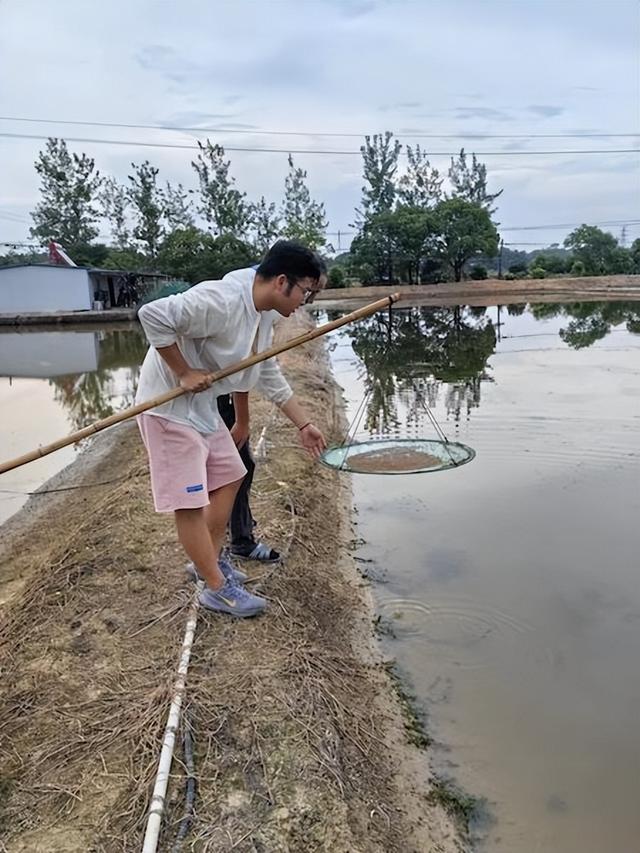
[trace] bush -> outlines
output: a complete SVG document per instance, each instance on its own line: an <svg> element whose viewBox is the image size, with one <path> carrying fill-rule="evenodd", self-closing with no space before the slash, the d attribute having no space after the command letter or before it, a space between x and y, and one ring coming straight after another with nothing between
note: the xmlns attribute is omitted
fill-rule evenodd
<svg viewBox="0 0 640 853"><path fill-rule="evenodd" d="M508 270L511 273L515 274L522 273L526 273L528 270L528 266L526 262L519 262L509 265Z"/></svg>
<svg viewBox="0 0 640 853"><path fill-rule="evenodd" d="M512 272L508 272L504 274L503 279L508 281L512 281L516 279L516 275Z"/></svg>
<svg viewBox="0 0 640 853"><path fill-rule="evenodd" d="M333 265L328 273L328 288L343 288L347 286L347 279L344 270L339 266Z"/></svg>
<svg viewBox="0 0 640 853"><path fill-rule="evenodd" d="M146 294L139 303L138 307L149 302L171 295L173 295L184 292L190 289L191 285L189 283L182 281L173 281L161 284L152 291Z"/></svg>
<svg viewBox="0 0 640 853"><path fill-rule="evenodd" d="M473 280L486 280L488 276L487 268L481 265L476 265L471 268L469 273L469 277Z"/></svg>
<svg viewBox="0 0 640 853"><path fill-rule="evenodd" d="M531 278L538 279L544 279L546 276L546 271L539 267L535 267L530 270L530 274Z"/></svg>
<svg viewBox="0 0 640 853"><path fill-rule="evenodd" d="M575 260L571 267L571 274L575 276L584 276L586 273L585 264L579 260Z"/></svg>

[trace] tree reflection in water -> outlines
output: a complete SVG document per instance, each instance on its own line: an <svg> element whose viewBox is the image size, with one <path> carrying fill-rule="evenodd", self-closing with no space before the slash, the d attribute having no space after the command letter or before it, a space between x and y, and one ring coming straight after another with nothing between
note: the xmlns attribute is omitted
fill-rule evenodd
<svg viewBox="0 0 640 853"><path fill-rule="evenodd" d="M486 370L486 362L495 349L496 335L492 321L485 316L486 309L436 308L418 307L394 310L390 324L388 315L380 313L359 323L350 330L353 350L362 360L366 373L364 377L365 393L368 397L365 426L369 433L398 435L407 429L417 433L422 429L426 415L424 406L435 407L442 384L446 384L445 407L448 415L458 422L464 410L467 414L480 403L480 383L491 379ZM400 404L406 413L402 425L398 410Z"/></svg>
<svg viewBox="0 0 640 853"><path fill-rule="evenodd" d="M107 417L116 411L133 405L141 364L147 349L147 344L141 329L134 327L126 330L103 330L95 333L98 337L98 370L54 378L49 381L55 388L55 398L68 412L75 431L95 421Z"/></svg>
<svg viewBox="0 0 640 853"><path fill-rule="evenodd" d="M629 301L625 302L588 302L561 304L531 304L530 311L537 320L559 317L571 318L566 328L562 328L559 333L561 339L572 348L579 349L588 347L607 336L615 326L624 325L629 333L640 334L640 303Z"/></svg>

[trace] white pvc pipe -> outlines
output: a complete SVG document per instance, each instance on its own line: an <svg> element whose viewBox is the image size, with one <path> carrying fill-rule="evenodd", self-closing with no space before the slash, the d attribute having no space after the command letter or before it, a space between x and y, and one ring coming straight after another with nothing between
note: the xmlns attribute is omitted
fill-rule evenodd
<svg viewBox="0 0 640 853"><path fill-rule="evenodd" d="M151 799L147 824L143 845L142 853L156 853L160 831L176 736L179 725L181 708L186 686L186 679L198 615L198 594L203 584L199 584L187 621L173 697L168 716L153 794Z"/></svg>

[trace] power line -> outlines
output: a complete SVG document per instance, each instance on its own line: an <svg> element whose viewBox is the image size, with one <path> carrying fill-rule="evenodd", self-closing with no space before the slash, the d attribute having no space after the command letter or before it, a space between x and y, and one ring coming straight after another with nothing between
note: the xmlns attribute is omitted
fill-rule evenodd
<svg viewBox="0 0 640 853"><path fill-rule="evenodd" d="M640 148L625 148L623 149L584 149L509 151L479 151L473 152L478 156L511 156L544 155L615 154L640 153ZM71 142L95 144L102 144L131 147L144 147L162 149L189 150L199 150L199 146L184 144L117 140L100 138L65 137L65 141ZM225 146L225 151L236 152L295 154L305 154L362 156L359 150L305 149ZM43 135L0 132L0 137L8 139L27 139L45 141L52 137ZM460 151L430 151L429 156L458 156Z"/></svg>
<svg viewBox="0 0 640 853"><path fill-rule="evenodd" d="M147 129L179 132L235 134L246 135L337 137L346 138L362 138L370 134L349 132L283 131L213 127L190 127L156 124L143 124L35 118L0 116L0 120L33 123L135 129ZM404 138L453 139L486 139L581 138L632 138L640 136L640 131L626 133L587 133L527 134L495 135L478 132L442 134L422 133L400 133Z"/></svg>

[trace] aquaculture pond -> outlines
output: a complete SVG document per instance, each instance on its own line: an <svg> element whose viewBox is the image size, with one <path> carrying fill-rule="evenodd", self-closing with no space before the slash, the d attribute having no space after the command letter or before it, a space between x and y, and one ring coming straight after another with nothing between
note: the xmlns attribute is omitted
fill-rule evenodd
<svg viewBox="0 0 640 853"><path fill-rule="evenodd" d="M353 420L366 399L359 436L436 437L425 407L429 407L447 436L472 447L478 455L470 464L452 470L397 476L351 474L357 517L359 566L373 583L382 642L414 695L432 739L432 770L475 800L470 827L477 849L513 853L595 853L640 851L640 815L637 792L640 744L637 733L640 645L640 303L587 303L583 304L466 308L415 308L377 316L332 336L332 360Z"/></svg>

